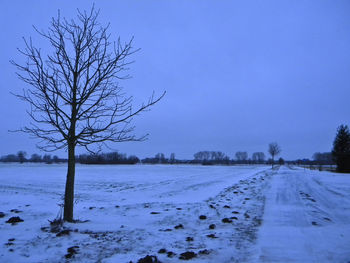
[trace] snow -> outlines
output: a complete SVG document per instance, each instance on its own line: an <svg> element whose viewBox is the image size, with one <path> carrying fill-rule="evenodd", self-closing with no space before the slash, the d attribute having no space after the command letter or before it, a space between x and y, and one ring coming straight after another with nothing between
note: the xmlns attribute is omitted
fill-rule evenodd
<svg viewBox="0 0 350 263"><path fill-rule="evenodd" d="M292 170L282 166L279 172L272 178L271 188L266 194L264 222L259 232L258 245L260 251L255 261L262 262L350 262L350 175L296 169Z"/></svg>
<svg viewBox="0 0 350 263"><path fill-rule="evenodd" d="M161 262L179 262L180 253L191 251L197 254L190 262L349 262L350 256L350 175L283 167L273 170L266 166L236 166L124 165L77 165L75 217L80 223L65 223L64 228L72 231L67 235L57 236L49 230L49 220L54 220L60 210L64 189L66 165L18 164L0 164L0 211L6 214L0 220L0 262L66 262L67 249L74 246L77 253L70 258L68 262L136 262L147 255L156 255ZM25 221L13 225L4 223L12 216L18 216ZM161 248L175 254L158 253ZM205 215L206 219L200 219L200 215ZM208 228L215 223L215 229ZM229 223L223 223L224 217Z"/></svg>

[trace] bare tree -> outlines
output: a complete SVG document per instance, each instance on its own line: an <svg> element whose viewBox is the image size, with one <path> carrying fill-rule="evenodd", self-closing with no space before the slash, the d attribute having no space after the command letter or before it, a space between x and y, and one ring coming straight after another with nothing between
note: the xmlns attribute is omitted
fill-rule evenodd
<svg viewBox="0 0 350 263"><path fill-rule="evenodd" d="M196 161L207 162L218 163L222 163L223 161L228 162L229 158L227 155L220 151L201 151L194 154L194 157Z"/></svg>
<svg viewBox="0 0 350 263"><path fill-rule="evenodd" d="M235 155L238 162L243 163L245 163L247 161L248 157L248 153L247 152L238 151Z"/></svg>
<svg viewBox="0 0 350 263"><path fill-rule="evenodd" d="M194 154L194 156L195 160L200 161L205 161L209 160L211 155L209 151L201 151Z"/></svg>
<svg viewBox="0 0 350 263"><path fill-rule="evenodd" d="M30 160L28 161L33 162L41 162L42 161L42 157L40 155L36 154L32 154Z"/></svg>
<svg viewBox="0 0 350 263"><path fill-rule="evenodd" d="M265 154L262 152L255 152L252 154L252 158L253 162L257 163L261 163L264 162L265 158Z"/></svg>
<svg viewBox="0 0 350 263"><path fill-rule="evenodd" d="M281 151L281 150L280 146L276 143L270 143L268 149L268 151L272 158L272 168L274 164L274 157L278 155Z"/></svg>
<svg viewBox="0 0 350 263"><path fill-rule="evenodd" d="M176 160L175 157L175 153L171 153L170 155L169 162L170 164L174 164Z"/></svg>
<svg viewBox="0 0 350 263"><path fill-rule="evenodd" d="M25 156L28 154L24 151L19 151L17 154L18 159L20 163L24 163L26 160Z"/></svg>
<svg viewBox="0 0 350 263"><path fill-rule="evenodd" d="M159 163L165 163L166 159L165 160L165 155L162 153L157 153L155 156L155 158L158 164Z"/></svg>
<svg viewBox="0 0 350 263"><path fill-rule="evenodd" d="M26 59L26 63L21 64L11 61L18 69L18 77L32 87L24 90L22 94L16 96L29 103L31 108L28 113L32 121L29 126L23 128L19 131L31 134L33 137L41 139L37 146L44 151L53 151L59 149L68 149L68 167L64 203L64 221L73 221L74 182L75 178L75 146L81 146L92 152L91 144L96 144L100 148L110 142L143 141L146 135L138 137L133 134L134 126L130 123L133 117L146 110L160 100L165 93L156 98L152 95L147 102L134 109L132 107L132 98L125 95L118 84L119 80L129 78L124 72L132 61L128 61L129 56L137 51L132 48L132 38L129 42L123 43L119 39L115 42L110 40L109 25L105 26L99 24L98 19L99 12L93 8L88 12L82 12L78 10L77 18L73 20L62 19L59 12L57 18L52 18L48 31L40 31L35 28L36 32L49 42L53 50L52 54L42 55L41 49L34 46L31 39L24 39L25 48L19 51Z"/></svg>

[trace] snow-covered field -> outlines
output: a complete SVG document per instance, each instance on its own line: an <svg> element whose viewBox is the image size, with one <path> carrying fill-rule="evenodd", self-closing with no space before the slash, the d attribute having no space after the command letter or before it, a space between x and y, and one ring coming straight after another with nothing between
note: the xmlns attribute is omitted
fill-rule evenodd
<svg viewBox="0 0 350 263"><path fill-rule="evenodd" d="M51 232L49 220L55 219L60 210L64 189L66 165L0 164L0 212L5 214L0 220L0 262L136 262L147 255L154 255L162 262L178 262L193 256L191 262L350 262L350 175L283 167L273 170L266 166L181 166L153 165L115 166L77 166L75 217L80 223L66 224L60 233ZM7 219L18 216L25 221L15 224L6 223Z"/></svg>

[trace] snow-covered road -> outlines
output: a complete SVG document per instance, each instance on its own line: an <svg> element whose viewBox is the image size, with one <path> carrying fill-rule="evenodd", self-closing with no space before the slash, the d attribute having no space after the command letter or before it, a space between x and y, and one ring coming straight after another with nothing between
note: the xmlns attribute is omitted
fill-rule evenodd
<svg viewBox="0 0 350 263"><path fill-rule="evenodd" d="M313 262L318 263L325 262L350 262L350 175L305 170L298 168L292 170L286 167L281 167L280 171L272 179L270 189L266 193L265 211L261 228L258 235L258 252L255 258L256 262Z"/></svg>
<svg viewBox="0 0 350 263"><path fill-rule="evenodd" d="M50 232L48 221L56 217L64 188L65 165L0 165L0 210L4 215L0 220L0 262L93 262L114 263L135 262L147 255L155 255L162 262L178 262L185 257L192 257L191 262L350 262L350 175L283 167L273 170L266 166L169 166L164 165L148 166L77 166L75 215L77 219L89 221L84 223L66 224L64 234ZM14 225L5 222L12 216L20 216L24 221Z"/></svg>

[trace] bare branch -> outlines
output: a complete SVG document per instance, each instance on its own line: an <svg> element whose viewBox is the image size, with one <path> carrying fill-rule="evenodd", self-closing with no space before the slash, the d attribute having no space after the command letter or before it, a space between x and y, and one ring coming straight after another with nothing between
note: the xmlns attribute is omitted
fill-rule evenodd
<svg viewBox="0 0 350 263"><path fill-rule="evenodd" d="M25 57L26 61L23 65L12 61L10 62L18 68L17 76L31 87L24 90L22 94L16 94L17 97L27 102L31 109L27 112L32 121L30 125L19 130L41 140L37 147L48 151L65 148L69 144L83 146L87 151L92 152L88 145L95 144L107 146L107 142L143 141L147 135L138 137L133 134L135 128L131 123L133 117L148 109L164 97L165 93L156 98L152 95L148 101L134 110L132 106L133 98L125 96L117 81L131 77L125 73L131 63L129 57L139 50L132 47L133 38L123 44L120 39L112 42L108 33L109 25L103 26L97 21L99 12L93 8L88 12L78 11L77 20L68 20L61 17L59 11L57 18L52 18L49 30L43 31L33 27L37 33L51 44L52 52L46 56L42 55L42 51L34 46L31 39L24 39L24 48L18 51Z"/></svg>

